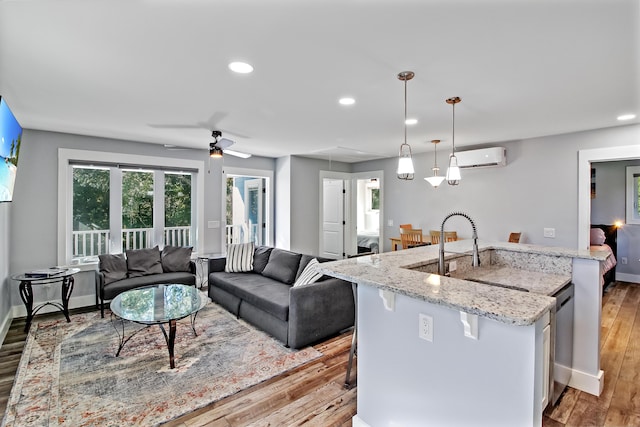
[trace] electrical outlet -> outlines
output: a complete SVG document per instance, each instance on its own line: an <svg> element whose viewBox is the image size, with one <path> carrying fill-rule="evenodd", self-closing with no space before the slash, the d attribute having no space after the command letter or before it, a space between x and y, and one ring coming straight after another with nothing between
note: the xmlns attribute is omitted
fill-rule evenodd
<svg viewBox="0 0 640 427"><path fill-rule="evenodd" d="M393 226L394 222L392 219L389 219L388 222L388 226L391 227Z"/></svg>
<svg viewBox="0 0 640 427"><path fill-rule="evenodd" d="M621 257L621 264L625 265L628 264L628 260L627 257Z"/></svg>
<svg viewBox="0 0 640 427"><path fill-rule="evenodd" d="M430 342L433 342L433 317L428 315L420 313L419 316L419 338L423 339Z"/></svg>
<svg viewBox="0 0 640 427"><path fill-rule="evenodd" d="M449 271L450 273L456 271L457 269L457 261L453 260L449 262Z"/></svg>
<svg viewBox="0 0 640 427"><path fill-rule="evenodd" d="M543 233L544 231L544 237L547 238L555 238L555 228L544 228Z"/></svg>

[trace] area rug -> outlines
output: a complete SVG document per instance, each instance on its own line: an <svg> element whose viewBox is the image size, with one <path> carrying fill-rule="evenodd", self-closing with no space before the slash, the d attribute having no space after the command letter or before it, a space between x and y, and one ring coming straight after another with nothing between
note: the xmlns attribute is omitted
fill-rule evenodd
<svg viewBox="0 0 640 427"><path fill-rule="evenodd" d="M286 348L277 341L210 302L198 314L195 325L198 336L194 336L188 318L178 322L175 349L175 369L170 369L166 342L158 326L147 328L133 337L116 358L118 338L108 313L103 320L98 312L72 316L70 324L63 320L34 322L30 329L2 425L8 426L153 426L168 421L282 373L321 356L320 352L310 347L297 351ZM142 326L128 323L125 330L127 334Z"/></svg>

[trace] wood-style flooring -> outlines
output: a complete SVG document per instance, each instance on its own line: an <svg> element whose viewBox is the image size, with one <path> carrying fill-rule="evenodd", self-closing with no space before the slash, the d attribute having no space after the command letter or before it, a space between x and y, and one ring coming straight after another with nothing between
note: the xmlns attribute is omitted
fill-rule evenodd
<svg viewBox="0 0 640 427"><path fill-rule="evenodd" d="M351 419L356 412L357 386L346 390L343 386L351 339L349 332L315 346L324 356L294 370L245 390L166 424L170 427L204 427L309 425L314 426L351 426ZM557 406L545 415L544 427L567 426L640 426L640 285L618 282L609 287L603 298L601 353L601 367L605 372L605 386L601 396L597 397L569 388ZM0 414L4 412L26 336L23 332L24 319L15 319L0 350ZM356 381L355 370L352 374L352 383Z"/></svg>

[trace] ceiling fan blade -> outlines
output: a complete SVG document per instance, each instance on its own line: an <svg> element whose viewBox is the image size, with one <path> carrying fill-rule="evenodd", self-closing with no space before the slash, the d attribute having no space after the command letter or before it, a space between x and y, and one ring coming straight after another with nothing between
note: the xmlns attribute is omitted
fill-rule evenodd
<svg viewBox="0 0 640 427"><path fill-rule="evenodd" d="M250 154L226 149L228 150L224 150L224 154L228 154L233 156L245 159L251 157L252 155Z"/></svg>
<svg viewBox="0 0 640 427"><path fill-rule="evenodd" d="M235 143L235 141L222 137L217 140L216 145L223 150L229 147Z"/></svg>

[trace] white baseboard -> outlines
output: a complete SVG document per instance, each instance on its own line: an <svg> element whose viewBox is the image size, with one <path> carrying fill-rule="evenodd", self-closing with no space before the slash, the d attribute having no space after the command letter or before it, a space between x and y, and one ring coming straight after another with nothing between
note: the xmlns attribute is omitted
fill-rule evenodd
<svg viewBox="0 0 640 427"><path fill-rule="evenodd" d="M357 414L352 418L352 426L355 427L370 427L370 426L359 418Z"/></svg>
<svg viewBox="0 0 640 427"><path fill-rule="evenodd" d="M577 389L596 396L600 396L604 386L604 371L600 370L597 376L573 369L572 372L571 378L568 385L573 388Z"/></svg>
<svg viewBox="0 0 640 427"><path fill-rule="evenodd" d="M640 283L640 275L625 273L616 272L615 278L617 281L621 281L633 283Z"/></svg>
<svg viewBox="0 0 640 427"><path fill-rule="evenodd" d="M75 308L91 306L95 306L95 295L86 295L82 296L72 297L69 301L69 308ZM12 312L12 318L25 317L27 316L27 312L24 304L20 304L12 307L11 314ZM59 311L55 306L47 305L40 310L37 314L55 312ZM38 305L39 303L35 301L34 305Z"/></svg>

